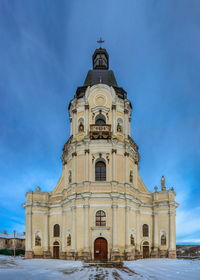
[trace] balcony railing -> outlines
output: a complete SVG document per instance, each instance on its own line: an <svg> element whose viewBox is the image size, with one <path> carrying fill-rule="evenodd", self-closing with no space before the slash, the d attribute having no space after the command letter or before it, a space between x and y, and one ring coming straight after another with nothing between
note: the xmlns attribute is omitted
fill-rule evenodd
<svg viewBox="0 0 200 280"><path fill-rule="evenodd" d="M111 125L100 125L92 124L94 125L90 125L90 138L93 139L107 139L111 138Z"/></svg>

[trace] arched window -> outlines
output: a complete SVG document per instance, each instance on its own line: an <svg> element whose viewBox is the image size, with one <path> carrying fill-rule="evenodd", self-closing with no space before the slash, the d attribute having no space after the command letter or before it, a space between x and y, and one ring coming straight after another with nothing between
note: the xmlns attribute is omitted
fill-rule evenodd
<svg viewBox="0 0 200 280"><path fill-rule="evenodd" d="M95 165L95 180L98 181L105 181L106 179L106 164L102 161L97 161Z"/></svg>
<svg viewBox="0 0 200 280"><path fill-rule="evenodd" d="M164 245L162 246L166 245L166 236L163 234L161 237L161 245Z"/></svg>
<svg viewBox="0 0 200 280"><path fill-rule="evenodd" d="M149 235L149 228L147 224L144 224L143 227L143 237L148 237Z"/></svg>
<svg viewBox="0 0 200 280"><path fill-rule="evenodd" d="M100 210L96 212L96 226L106 226L106 215L104 211L102 210Z"/></svg>
<svg viewBox="0 0 200 280"><path fill-rule="evenodd" d="M54 225L53 236L55 237L59 237L60 235L60 226L57 224Z"/></svg>
<svg viewBox="0 0 200 280"><path fill-rule="evenodd" d="M106 124L106 119L104 115L102 114L98 114L95 119L95 124L98 125L102 125Z"/></svg>

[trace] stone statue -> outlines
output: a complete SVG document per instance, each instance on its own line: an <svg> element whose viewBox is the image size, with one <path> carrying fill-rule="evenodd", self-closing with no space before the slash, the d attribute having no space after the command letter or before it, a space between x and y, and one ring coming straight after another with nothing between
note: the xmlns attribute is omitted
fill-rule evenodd
<svg viewBox="0 0 200 280"><path fill-rule="evenodd" d="M118 123L117 126L117 132L122 132L122 127L120 123Z"/></svg>
<svg viewBox="0 0 200 280"><path fill-rule="evenodd" d="M84 126L82 122L79 124L79 132L83 132L84 130Z"/></svg>
<svg viewBox="0 0 200 280"><path fill-rule="evenodd" d="M130 182L133 183L133 171L130 171Z"/></svg>
<svg viewBox="0 0 200 280"><path fill-rule="evenodd" d="M166 190L165 179L165 177L163 175L161 178L161 188L162 190Z"/></svg>
<svg viewBox="0 0 200 280"><path fill-rule="evenodd" d="M36 234L35 241L35 246L41 246L41 239L38 234L37 236Z"/></svg>
<svg viewBox="0 0 200 280"><path fill-rule="evenodd" d="M135 241L133 235L134 234L131 234L130 239L131 246L132 244L134 246L135 245Z"/></svg>
<svg viewBox="0 0 200 280"><path fill-rule="evenodd" d="M69 173L69 177L68 178L70 184L72 181L72 171L70 169Z"/></svg>

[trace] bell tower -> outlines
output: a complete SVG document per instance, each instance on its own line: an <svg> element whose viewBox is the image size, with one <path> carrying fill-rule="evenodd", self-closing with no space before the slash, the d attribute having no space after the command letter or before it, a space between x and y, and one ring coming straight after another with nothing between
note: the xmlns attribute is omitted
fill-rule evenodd
<svg viewBox="0 0 200 280"><path fill-rule="evenodd" d="M62 155L62 174L52 193L42 192L40 188L27 193L25 206L26 210L26 258L35 256L47 258L51 257L64 259L105 260L130 260L143 257L157 257L161 256L176 257L175 215L177 206L174 189L167 189L164 176L161 180L161 191L156 187L154 192L149 191L144 184L140 176L138 167L140 158L137 145L131 136L130 126L132 110L131 101L127 99L127 92L119 86L113 72L109 67L109 56L107 50L100 47L94 51L92 58L92 68L88 71L84 83L78 87L68 107L70 122L70 137L64 145ZM41 243L36 242L39 236Z"/></svg>
<svg viewBox="0 0 200 280"><path fill-rule="evenodd" d="M103 69L108 70L109 66L109 56L106 50L105 49L99 48L100 49L96 49L94 53L92 58L93 62L93 69Z"/></svg>

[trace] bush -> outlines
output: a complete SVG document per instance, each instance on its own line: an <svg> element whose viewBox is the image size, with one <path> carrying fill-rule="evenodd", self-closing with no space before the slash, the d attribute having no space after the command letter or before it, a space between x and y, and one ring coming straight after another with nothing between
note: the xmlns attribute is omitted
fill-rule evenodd
<svg viewBox="0 0 200 280"><path fill-rule="evenodd" d="M14 256L14 250L12 249L0 249L0 254L11 256ZM24 255L25 254L25 250L21 249L17 249L15 250L15 254L16 256L20 255Z"/></svg>

